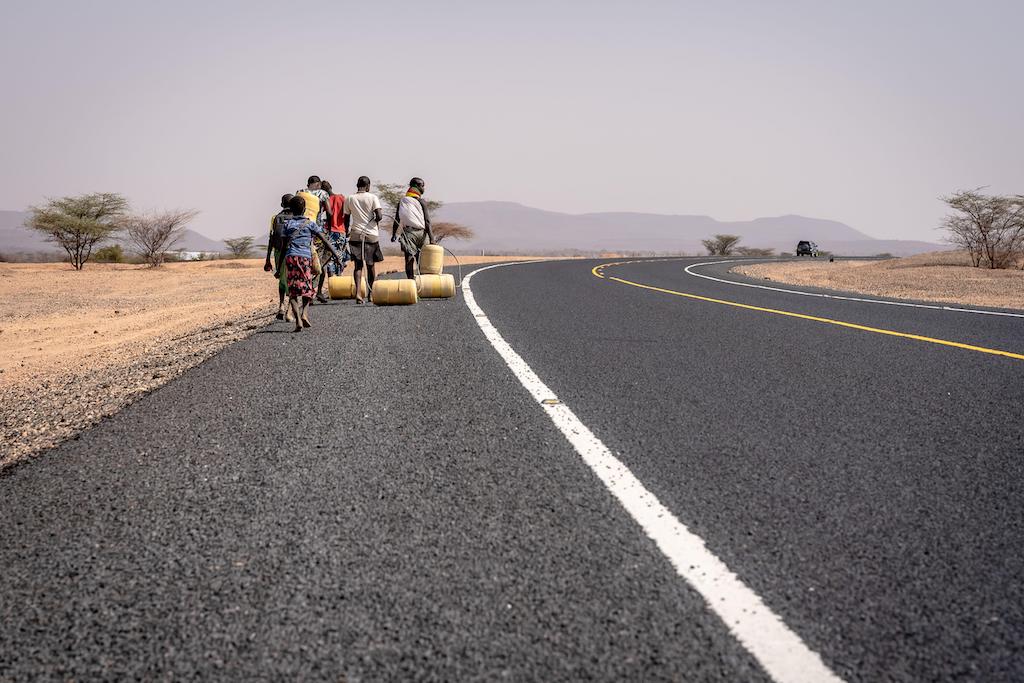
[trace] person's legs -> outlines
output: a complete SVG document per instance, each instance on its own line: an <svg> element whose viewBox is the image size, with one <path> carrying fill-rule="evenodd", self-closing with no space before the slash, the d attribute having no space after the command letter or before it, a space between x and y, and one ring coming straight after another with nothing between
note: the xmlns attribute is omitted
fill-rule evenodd
<svg viewBox="0 0 1024 683"><path fill-rule="evenodd" d="M415 257L407 253L404 254L405 260L405 271L407 279L415 279L415 269L416 261Z"/></svg>
<svg viewBox="0 0 1024 683"><path fill-rule="evenodd" d="M419 246L417 231L407 227L402 229L402 232L398 239L404 259L405 272L407 279L415 279L416 273L416 257Z"/></svg>
<svg viewBox="0 0 1024 683"><path fill-rule="evenodd" d="M354 261L355 267L353 276L355 284L355 296L357 303L362 303L363 300L362 295L362 289L363 261L356 259Z"/></svg>
<svg viewBox="0 0 1024 683"><path fill-rule="evenodd" d="M342 275L345 252L345 244L344 233L336 232L333 231L328 235L332 245L341 258L340 263L332 258L329 264L328 275Z"/></svg>
<svg viewBox="0 0 1024 683"><path fill-rule="evenodd" d="M296 324L294 331L297 332L301 332L303 328L301 321L302 311L301 313L299 302L297 297L289 297L289 306L294 316Z"/></svg>
<svg viewBox="0 0 1024 683"><path fill-rule="evenodd" d="M290 311L286 305L287 293L287 283L284 257L278 252L275 260L278 284L279 302L279 306L276 318L279 320L290 320Z"/></svg>
<svg viewBox="0 0 1024 683"><path fill-rule="evenodd" d="M367 251L368 287L371 293L373 288L376 277L375 268L378 263L383 261L384 259L379 243L373 243Z"/></svg>
<svg viewBox="0 0 1024 683"><path fill-rule="evenodd" d="M368 298L371 295L375 280L375 263L371 260L366 263L367 273L367 282L368 288L367 294Z"/></svg>
<svg viewBox="0 0 1024 683"><path fill-rule="evenodd" d="M338 273L339 275L343 274L347 264L351 259L351 255L347 248L348 240L346 235L340 233L339 244L340 244L339 251L341 255L341 260Z"/></svg>
<svg viewBox="0 0 1024 683"><path fill-rule="evenodd" d="M290 256L286 258L288 292L291 311L295 317L295 331L300 332L304 326L309 327L307 309L314 293L313 289L312 258L296 256Z"/></svg>
<svg viewBox="0 0 1024 683"><path fill-rule="evenodd" d="M327 276L327 269L325 268L320 272L318 283L316 296L317 300L322 303L326 303L330 300L322 293L323 286Z"/></svg>

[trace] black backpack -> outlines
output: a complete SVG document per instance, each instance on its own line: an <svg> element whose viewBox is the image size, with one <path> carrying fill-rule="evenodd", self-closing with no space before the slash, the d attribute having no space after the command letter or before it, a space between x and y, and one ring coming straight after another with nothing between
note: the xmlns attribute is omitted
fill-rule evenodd
<svg viewBox="0 0 1024 683"><path fill-rule="evenodd" d="M285 245L284 229L287 224L294 216L290 210L284 209L274 217L273 231L270 240L272 248L277 252L281 252Z"/></svg>

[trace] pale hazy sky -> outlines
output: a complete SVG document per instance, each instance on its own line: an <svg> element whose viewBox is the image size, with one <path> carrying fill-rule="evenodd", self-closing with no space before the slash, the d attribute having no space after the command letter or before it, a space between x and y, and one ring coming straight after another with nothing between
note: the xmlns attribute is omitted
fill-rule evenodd
<svg viewBox="0 0 1024 683"><path fill-rule="evenodd" d="M936 197L958 188L990 185L994 191L1024 193L1024 1L794 1L646 2L520 1L350 2L85 1L4 0L0 25L2 173L0 208L20 209L45 197L96 191L123 191L139 209L185 207L203 211L193 227L215 238L262 231L281 193L295 190L314 172L347 193L358 174L399 182L421 174L434 198L456 201L496 199L571 212L619 210L710 215L725 220L794 213L839 220L876 237L938 240L934 227L945 211Z"/></svg>

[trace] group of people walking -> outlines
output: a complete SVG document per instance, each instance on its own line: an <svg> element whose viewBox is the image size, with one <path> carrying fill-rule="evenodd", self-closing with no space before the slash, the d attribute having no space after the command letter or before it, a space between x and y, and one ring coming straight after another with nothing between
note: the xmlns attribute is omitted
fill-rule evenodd
<svg viewBox="0 0 1024 683"><path fill-rule="evenodd" d="M347 196L335 193L331 184L314 175L309 177L305 188L281 197L281 210L272 217L264 271L273 272L278 281L279 303L277 320L295 321L295 332L311 326L307 312L314 299L324 304L329 300L322 292L327 277L341 275L350 259L354 264L354 280L356 284L356 304L363 304L370 295L376 278L375 266L384 259L379 240L383 210L379 197L370 192L371 182L367 176L358 177L355 193ZM433 242L429 213L423 197L426 185L420 177L411 178L406 194L400 201L392 221L391 242L399 241L405 260L405 273L409 279L415 278L417 260L423 247ZM317 240L331 257L327 263L322 263L316 247ZM364 271L367 288L363 292Z"/></svg>

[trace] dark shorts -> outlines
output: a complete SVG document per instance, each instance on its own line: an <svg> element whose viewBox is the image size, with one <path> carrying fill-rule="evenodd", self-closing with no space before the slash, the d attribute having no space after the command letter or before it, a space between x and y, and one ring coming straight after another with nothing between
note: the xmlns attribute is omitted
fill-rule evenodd
<svg viewBox="0 0 1024 683"><path fill-rule="evenodd" d="M362 266L364 258L368 259L375 263L383 261L384 259L379 242L348 241L348 250L357 268Z"/></svg>

